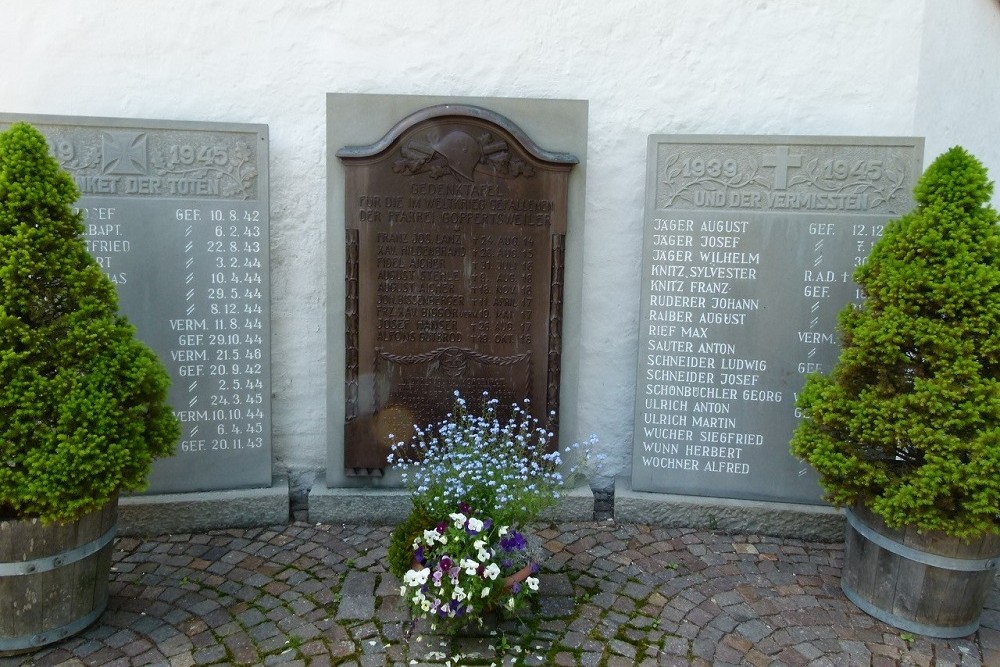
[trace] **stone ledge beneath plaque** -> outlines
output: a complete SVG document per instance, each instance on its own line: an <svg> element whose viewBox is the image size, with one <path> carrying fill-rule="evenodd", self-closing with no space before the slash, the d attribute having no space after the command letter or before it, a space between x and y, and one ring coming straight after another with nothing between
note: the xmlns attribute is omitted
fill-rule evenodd
<svg viewBox="0 0 1000 667"><path fill-rule="evenodd" d="M330 488L318 483L310 490L308 515L310 523L365 523L390 525L403 522L412 507L408 491L397 489L373 488ZM543 522L569 522L592 521L594 512L593 493L589 487L581 486L564 492L556 505L542 512L537 521Z"/></svg>
<svg viewBox="0 0 1000 667"><path fill-rule="evenodd" d="M190 533L216 529L256 527L287 524L289 520L289 482L287 476L274 476L272 487L218 491L152 495L123 496L119 502L118 535L135 536L175 533Z"/></svg>
<svg viewBox="0 0 1000 667"><path fill-rule="evenodd" d="M846 520L841 511L833 507L802 504L742 500L631 491L619 479L615 494L615 521L643 523L666 527L680 527L717 530L726 533L756 534L828 542L843 541Z"/></svg>
<svg viewBox="0 0 1000 667"><path fill-rule="evenodd" d="M579 522L592 521L594 517L594 494L589 486L580 486L562 491L559 499L555 505L541 512L536 521L541 522Z"/></svg>
<svg viewBox="0 0 1000 667"><path fill-rule="evenodd" d="M308 519L310 523L351 523L385 525L392 525L402 522L408 515L412 507L409 492L399 489L375 488L328 488L321 482L317 482L310 490L308 497Z"/></svg>

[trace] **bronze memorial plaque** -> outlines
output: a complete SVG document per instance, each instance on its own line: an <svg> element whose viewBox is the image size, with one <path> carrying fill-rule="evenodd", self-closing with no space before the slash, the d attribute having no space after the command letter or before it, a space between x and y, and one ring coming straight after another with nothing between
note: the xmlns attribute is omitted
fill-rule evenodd
<svg viewBox="0 0 1000 667"><path fill-rule="evenodd" d="M474 405L485 390L505 404L530 398L532 413L555 432L555 424L547 415L558 409L562 284L569 173L577 158L541 149L507 118L477 106L445 105L422 109L399 122L378 142L369 146L344 148L336 154L344 163L346 215L346 368L345 467L350 475L378 475L385 464L391 434L402 440L412 435L412 424L424 425L442 418L453 408L456 389Z"/></svg>

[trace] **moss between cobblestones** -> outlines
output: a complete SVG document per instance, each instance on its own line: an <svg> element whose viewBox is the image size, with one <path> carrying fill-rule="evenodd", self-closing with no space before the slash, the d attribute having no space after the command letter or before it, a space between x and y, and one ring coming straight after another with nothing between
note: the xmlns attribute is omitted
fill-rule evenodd
<svg viewBox="0 0 1000 667"><path fill-rule="evenodd" d="M234 539L228 534L184 536L142 544L120 541L114 609L85 636L49 653L43 665L75 660L92 664L138 665L148 639L174 664L193 665L196 652L200 663L217 665L251 661L250 645L257 653L254 664L287 667L410 665L411 659L426 667L442 667L449 656L454 665L555 665L559 667L650 667L662 661L706 667L712 664L796 664L829 658L832 664L847 664L854 655L909 664L955 663L1000 664L973 641L937 642L918 637L908 643L837 599L836 563L827 574L820 571L839 550L789 541L759 543L753 536L720 538L690 531L608 526L547 530L552 554L566 553L560 544L591 531L595 545L609 547L616 569L604 571L592 560L540 558L549 592L517 619L499 621L494 634L452 639L429 634L423 626L408 636L409 616L404 608L395 609L399 584L387 573L377 545L385 532L361 532L348 527L293 527L303 539L268 532L259 539ZM355 580L374 587L375 611L358 620L336 620L336 601L352 571ZM797 613L775 603L804 593L822 603ZM281 541L285 544L285 563L256 555ZM219 559L237 566L221 576L209 567ZM685 563L681 576L665 566L668 558ZM741 573L731 582L727 562L731 555ZM169 625L145 625L141 611ZM752 543L759 553L742 553L736 545ZM695 556L690 547L707 546L707 556ZM356 561L354 571L343 566L348 559ZM239 542L239 554L229 547Z"/></svg>

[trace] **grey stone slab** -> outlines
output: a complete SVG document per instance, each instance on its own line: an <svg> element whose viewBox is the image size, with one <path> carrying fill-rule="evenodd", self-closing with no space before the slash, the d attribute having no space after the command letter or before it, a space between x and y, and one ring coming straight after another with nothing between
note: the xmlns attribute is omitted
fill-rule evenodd
<svg viewBox="0 0 1000 667"><path fill-rule="evenodd" d="M322 481L318 481L309 492L309 521L313 523L354 523L391 525L402 522L412 509L409 493L405 490L384 488L328 488Z"/></svg>
<svg viewBox="0 0 1000 667"><path fill-rule="evenodd" d="M634 490L779 502L822 504L816 472L790 454L788 445L799 418L794 403L808 373L831 371L839 354L838 313L862 296L851 275L881 235L886 222L909 211L914 205L912 190L921 170L923 139L892 137L657 135L649 137L632 475Z"/></svg>
<svg viewBox="0 0 1000 667"><path fill-rule="evenodd" d="M380 525L392 525L402 522L412 509L409 492L401 489L387 488L328 488L321 480L309 491L309 521L313 523L364 523ZM589 487L582 486L563 491L555 505L543 511L537 519L542 522L568 522L589 521L593 519L594 507L593 494Z"/></svg>
<svg viewBox="0 0 1000 667"><path fill-rule="evenodd" d="M556 503L539 514L538 520L544 522L577 522L594 520L594 495L589 486L581 486L570 489L564 489Z"/></svg>
<svg viewBox="0 0 1000 667"><path fill-rule="evenodd" d="M120 497L118 531L120 535L154 535L172 533L189 533L215 529L256 527L287 524L289 520L289 487L287 477L276 476L270 487L222 491Z"/></svg>
<svg viewBox="0 0 1000 667"><path fill-rule="evenodd" d="M91 254L117 288L122 312L136 328L138 337L154 349L172 377L168 398L184 428L174 456L155 461L149 476L149 494L183 493L267 486L272 480L271 430L268 133L267 125L85 117L0 114L0 129L14 121L29 121L45 135L60 166L71 174L82 195L76 204L83 215L84 239Z"/></svg>
<svg viewBox="0 0 1000 667"><path fill-rule="evenodd" d="M843 539L846 522L841 511L830 507L804 504L769 502L642 492L623 488L624 484L616 486L615 517L617 521L642 523L675 528L685 527L716 530L727 533L742 533L768 535L829 542L835 542Z"/></svg>

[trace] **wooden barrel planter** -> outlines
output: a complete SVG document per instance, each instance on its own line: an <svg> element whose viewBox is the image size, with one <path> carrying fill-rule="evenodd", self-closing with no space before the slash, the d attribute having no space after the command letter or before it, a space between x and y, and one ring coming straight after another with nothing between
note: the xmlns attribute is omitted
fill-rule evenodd
<svg viewBox="0 0 1000 667"><path fill-rule="evenodd" d="M913 528L892 529L865 507L857 507L847 511L846 552L841 584L844 592L850 600L869 615L903 630L932 637L955 638L969 635L977 631L985 601L992 587L1000 559L1000 535L986 535L967 542L940 532L919 533Z"/></svg>
<svg viewBox="0 0 1000 667"><path fill-rule="evenodd" d="M75 523L42 525L38 520L0 521L0 599L4 607L0 612L0 656L28 652L80 632L100 617L108 602L108 584L117 518L117 498L103 508L86 515Z"/></svg>

